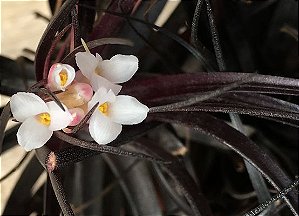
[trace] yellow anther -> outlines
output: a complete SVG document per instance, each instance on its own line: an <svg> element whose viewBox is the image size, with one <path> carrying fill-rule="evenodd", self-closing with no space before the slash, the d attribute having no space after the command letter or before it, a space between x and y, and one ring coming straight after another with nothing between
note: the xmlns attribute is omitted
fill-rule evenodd
<svg viewBox="0 0 299 216"><path fill-rule="evenodd" d="M42 114L38 114L37 117L38 121L42 124L48 126L49 126L51 122L51 118L49 113L40 113Z"/></svg>
<svg viewBox="0 0 299 216"><path fill-rule="evenodd" d="M105 115L109 114L108 113L108 103L106 102L102 104L98 107L98 110Z"/></svg>
<svg viewBox="0 0 299 216"><path fill-rule="evenodd" d="M59 71L60 81L60 85L63 86L65 85L68 79L68 74L66 70L64 68L60 73Z"/></svg>

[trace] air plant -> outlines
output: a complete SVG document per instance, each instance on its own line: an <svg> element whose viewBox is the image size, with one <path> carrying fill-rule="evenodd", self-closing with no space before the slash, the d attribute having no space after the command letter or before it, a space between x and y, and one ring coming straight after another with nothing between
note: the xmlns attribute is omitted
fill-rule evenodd
<svg viewBox="0 0 299 216"><path fill-rule="evenodd" d="M3 214L28 214L33 213L75 215L75 214L178 215L256 215L260 213L267 215L298 215L297 172L299 158L291 154L298 139L295 135L299 118L299 106L295 103L299 93L299 80L295 78L261 74L269 68L266 63L254 64L250 40L255 40L254 33L247 37L242 22L257 26L247 28L261 30L259 26L245 19L258 18L259 10L265 10L270 17L274 6L280 15L279 6L284 1L269 1L247 4L242 1L230 1L224 2L204 0L181 2L174 14L183 16L177 18L171 17L165 27L159 27L152 23L167 1L112 0L105 8L103 1L88 1L66 0L52 18L40 41L35 57L36 84L27 89L26 93L10 87L10 91L4 91L13 98L1 111L1 152L8 149L8 137L16 137L4 132L5 126L12 114L17 121L24 122L17 131L17 142L28 151L34 149L36 157L31 159L11 196ZM47 171L47 182L33 195L24 193L16 205L20 186L28 192L43 170ZM29 131L28 126L41 124L44 131ZM245 11L243 20L235 21L232 12L240 15L241 10ZM298 58L289 67L298 70ZM191 10L195 13L191 17L185 13ZM266 60L261 51L259 61ZM287 142L291 143L288 148L281 146ZM289 40L294 40L293 28ZM172 33L181 29L180 35ZM279 34L287 34L285 28ZM55 121L62 116L65 120ZM224 16L223 22L218 16Z"/></svg>

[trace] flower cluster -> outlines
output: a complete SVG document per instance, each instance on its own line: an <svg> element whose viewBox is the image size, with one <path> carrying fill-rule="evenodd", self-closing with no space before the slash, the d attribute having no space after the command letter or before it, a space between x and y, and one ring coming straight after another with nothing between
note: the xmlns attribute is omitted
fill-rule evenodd
<svg viewBox="0 0 299 216"><path fill-rule="evenodd" d="M92 108L97 105L96 109L91 116L89 122L89 132L92 138L99 144L107 144L114 140L121 133L122 125L131 125L140 123L147 117L148 107L141 103L136 98L126 95L118 95L122 88L119 84L126 82L135 74L138 68L138 57L131 55L115 55L109 60L103 60L100 54L92 55L86 47L86 52L80 52L75 55L75 60L79 69L76 73L74 68L66 64L56 63L49 70L47 87L50 91L54 92L63 105L65 109L61 109L54 101L45 102L38 96L32 93L20 92L12 96L10 103L13 116L18 121L23 122L20 127L17 134L18 143L27 151L41 147L49 140L54 131L63 129L67 132L67 127L77 125Z"/></svg>

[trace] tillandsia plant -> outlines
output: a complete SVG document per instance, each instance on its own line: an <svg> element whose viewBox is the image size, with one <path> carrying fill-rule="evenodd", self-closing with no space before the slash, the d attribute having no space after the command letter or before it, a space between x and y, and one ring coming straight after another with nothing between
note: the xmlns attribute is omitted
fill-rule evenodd
<svg viewBox="0 0 299 216"><path fill-rule="evenodd" d="M35 54L34 68L36 83L25 90L6 82L0 93L11 96L10 103L1 109L1 152L6 151L17 143L27 151L34 150L36 156L30 159L7 203L2 214L32 214L101 215L298 215L298 194L296 190L298 169L298 133L299 107L296 103L299 93L299 82L298 78L299 61L293 49L297 50L298 32L293 26L298 3L275 0L259 2L251 1L214 1L206 0L171 2L177 6L162 28L153 22L161 15L165 16L168 1L114 0L110 1L92 0L65 0L50 4L54 14L46 29ZM31 189L43 172L42 166L47 173L47 180L32 194ZM20 124L5 132L5 125L11 117ZM2 182L27 159L27 152L24 157L12 171L1 178ZM7 65L9 60L3 59L0 64ZM7 74L12 66L7 69L0 73ZM289 77L280 72L290 71ZM270 25L266 32L263 25ZM3 81L10 80L6 74ZM267 18L261 21L261 14Z"/></svg>

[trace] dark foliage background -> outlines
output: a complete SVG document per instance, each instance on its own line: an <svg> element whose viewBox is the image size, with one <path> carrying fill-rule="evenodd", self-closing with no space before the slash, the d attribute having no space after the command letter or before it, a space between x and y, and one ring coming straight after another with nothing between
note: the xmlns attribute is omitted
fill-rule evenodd
<svg viewBox="0 0 299 216"><path fill-rule="evenodd" d="M296 189L298 173L298 126L299 114L298 97L299 91L298 68L298 2L293 0L268 0L262 1L228 0L181 1L162 28L153 24L168 1L162 0L141 1L137 0L66 0L59 12L54 10L58 1L49 1L53 16L36 52L34 65L31 60L23 57L23 61L16 61L0 56L1 84L0 93L10 96L18 91L25 91L31 83L38 81L42 85L52 62L62 53L60 61L75 66L74 55L77 50L69 54L69 37L71 25L74 32L74 46L79 47L81 37L90 44L92 53L100 53L104 59L119 53L137 55L140 61L140 67L134 79L125 84L121 93L131 95L152 108L146 121L140 125L126 127L119 138L107 146L100 146L92 142L82 131L70 136L58 131L45 146L35 151L37 156L31 159L17 183L4 210L5 215L29 214L35 212L39 214L92 215L244 215L288 215L298 215L298 194ZM1 133L2 153L17 144L15 136L18 126L4 132L5 126L10 114L9 105L1 108ZM45 168L48 172L47 182L34 194L29 191ZM37 87L29 90L44 94ZM259 205L259 212L250 211Z"/></svg>

